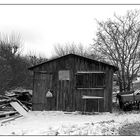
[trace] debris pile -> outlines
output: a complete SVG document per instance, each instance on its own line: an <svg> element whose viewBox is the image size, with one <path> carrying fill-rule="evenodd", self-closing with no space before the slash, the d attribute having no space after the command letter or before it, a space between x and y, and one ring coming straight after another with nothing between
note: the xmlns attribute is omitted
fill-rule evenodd
<svg viewBox="0 0 140 140"><path fill-rule="evenodd" d="M14 89L16 90L7 91L6 90L5 95L0 95L0 122L1 120L6 121L8 118L8 120L12 120L19 117L24 116L26 116L29 110L31 110L32 106L31 99L32 101L32 91L30 90L18 89Z"/></svg>
<svg viewBox="0 0 140 140"><path fill-rule="evenodd" d="M23 104L29 109L31 110L32 106L32 90L18 89L14 89L16 90L7 91L6 90L5 95L10 98L15 98L21 102Z"/></svg>

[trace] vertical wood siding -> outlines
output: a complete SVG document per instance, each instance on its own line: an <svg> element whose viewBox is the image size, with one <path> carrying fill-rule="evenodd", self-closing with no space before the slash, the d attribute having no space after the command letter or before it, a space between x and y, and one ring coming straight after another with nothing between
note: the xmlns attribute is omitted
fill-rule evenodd
<svg viewBox="0 0 140 140"><path fill-rule="evenodd" d="M82 95L87 95L104 97L104 100L101 100L99 104L100 104L100 108L98 109L102 112L103 111L107 111L111 112L112 110L112 82L113 70L109 66L96 62L91 61L74 56L70 56L63 59L64 58L60 59L50 62L46 63L45 64L35 68L34 71L45 71L52 74L52 82L51 89L54 96L52 100L48 101L47 105L46 103L47 101L43 99L45 98L44 94L46 90L47 85L49 85L50 80L46 75L46 79L38 80L35 78L38 76L37 73L34 73L34 80L33 99L33 109L36 110L41 110L45 104L46 111L47 110L53 110L78 111L82 111L83 109L83 104ZM76 86L76 75L77 71L104 71L106 76L105 77L105 87L102 89L77 89ZM70 72L70 80L59 80L58 78L58 74L59 70L69 70ZM97 110L97 101L89 101L89 110L91 105L96 112ZM38 87L40 86L36 84L38 83L42 83L42 87Z"/></svg>

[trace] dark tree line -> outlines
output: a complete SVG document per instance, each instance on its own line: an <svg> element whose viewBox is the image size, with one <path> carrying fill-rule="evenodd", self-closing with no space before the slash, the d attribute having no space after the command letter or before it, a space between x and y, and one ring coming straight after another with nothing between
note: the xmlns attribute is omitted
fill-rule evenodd
<svg viewBox="0 0 140 140"><path fill-rule="evenodd" d="M38 57L35 55L30 54L25 56L21 55L22 45L21 47L22 43L20 35L14 34L10 35L1 35L0 40L0 91L2 95L5 90L7 90L12 89L18 87L28 88L31 89L32 87L32 74L28 69L29 67L47 60L46 58Z"/></svg>

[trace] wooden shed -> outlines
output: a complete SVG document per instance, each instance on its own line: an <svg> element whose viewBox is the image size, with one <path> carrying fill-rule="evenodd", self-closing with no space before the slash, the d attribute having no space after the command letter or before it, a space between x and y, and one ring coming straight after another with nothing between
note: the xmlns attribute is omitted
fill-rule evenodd
<svg viewBox="0 0 140 140"><path fill-rule="evenodd" d="M53 59L35 66L29 68L29 70L32 70L34 74L33 75L33 110L52 110L75 111L82 111L84 110L89 112L91 111L108 112L112 112L112 93L113 73L118 70L118 68L109 64L101 62L81 56L73 54L69 54L55 59Z"/></svg>

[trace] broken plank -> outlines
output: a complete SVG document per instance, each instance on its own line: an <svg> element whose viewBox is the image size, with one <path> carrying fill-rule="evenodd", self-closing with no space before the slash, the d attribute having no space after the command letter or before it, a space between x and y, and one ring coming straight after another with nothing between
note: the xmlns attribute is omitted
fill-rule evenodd
<svg viewBox="0 0 140 140"><path fill-rule="evenodd" d="M12 116L4 119L0 121L1 125L2 124L15 120L15 119L23 117L24 116L17 114L19 115Z"/></svg>
<svg viewBox="0 0 140 140"><path fill-rule="evenodd" d="M28 111L26 110L25 109L23 106L16 101L12 101L14 102L10 102L10 105L17 111L22 115L25 116L27 115Z"/></svg>
<svg viewBox="0 0 140 140"><path fill-rule="evenodd" d="M0 118L4 119L2 118L9 118L7 117L12 116L18 113L17 111L7 111L9 112L5 111L4 112L0 112Z"/></svg>

